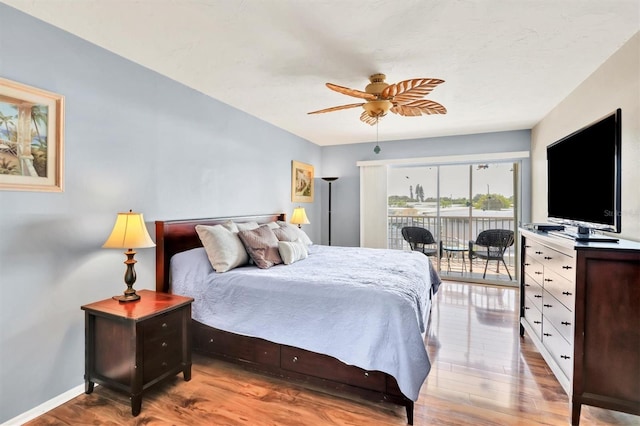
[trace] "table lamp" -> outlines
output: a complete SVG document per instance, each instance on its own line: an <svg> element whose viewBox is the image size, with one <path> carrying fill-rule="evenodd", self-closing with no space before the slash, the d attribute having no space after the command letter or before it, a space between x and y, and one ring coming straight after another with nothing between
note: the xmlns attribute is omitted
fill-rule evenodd
<svg viewBox="0 0 640 426"><path fill-rule="evenodd" d="M298 207L294 209L290 223L295 224L296 224L300 229L302 224L308 224L310 223L307 216L304 208L302 207Z"/></svg>
<svg viewBox="0 0 640 426"><path fill-rule="evenodd" d="M103 248L114 248L127 249L124 254L128 257L125 263L127 267L124 277L127 288L122 296L114 296L113 298L122 302L128 302L138 300L141 298L132 287L136 280L136 275L134 265L137 261L133 259L136 253L133 249L138 248L154 247L155 244L149 235L146 227L142 213L135 213L130 210L128 213L118 213L116 222L110 235L106 242L104 243Z"/></svg>

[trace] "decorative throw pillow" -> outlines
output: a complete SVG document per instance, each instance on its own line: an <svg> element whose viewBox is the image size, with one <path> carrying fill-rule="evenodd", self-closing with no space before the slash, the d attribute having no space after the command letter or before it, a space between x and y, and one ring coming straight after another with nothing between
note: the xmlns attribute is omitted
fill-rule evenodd
<svg viewBox="0 0 640 426"><path fill-rule="evenodd" d="M295 230L295 229L284 227L277 226L279 227L271 229L279 241L294 241L299 240L299 234Z"/></svg>
<svg viewBox="0 0 640 426"><path fill-rule="evenodd" d="M209 226L205 225L196 225L195 229L204 247L210 262L215 271L220 273L225 272L237 267L248 263L249 257L240 239L237 234L220 225Z"/></svg>
<svg viewBox="0 0 640 426"><path fill-rule="evenodd" d="M308 253L307 246L303 242L299 241L279 241L278 243L279 253L284 263L287 265L291 264L297 261L302 260L308 257Z"/></svg>
<svg viewBox="0 0 640 426"><path fill-rule="evenodd" d="M278 240L274 233L266 224L255 229L242 231L239 231L238 235L250 256L259 268L266 269L274 265L282 263L278 248Z"/></svg>
<svg viewBox="0 0 640 426"><path fill-rule="evenodd" d="M304 231L296 226L292 224L282 221L278 221L277 223L279 224L281 228L285 228L292 229L297 233L299 239L308 246L309 245L313 244L312 241Z"/></svg>
<svg viewBox="0 0 640 426"><path fill-rule="evenodd" d="M235 222L236 228L240 231L257 229L260 225L255 221L250 221L248 222Z"/></svg>
<svg viewBox="0 0 640 426"><path fill-rule="evenodd" d="M275 221L273 222L268 222L266 225L271 229L276 229L281 227Z"/></svg>

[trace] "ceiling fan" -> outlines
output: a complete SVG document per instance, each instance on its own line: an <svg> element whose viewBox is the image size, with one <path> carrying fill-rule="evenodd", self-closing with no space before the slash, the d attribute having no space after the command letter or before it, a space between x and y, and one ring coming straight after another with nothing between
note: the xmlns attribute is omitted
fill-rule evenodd
<svg viewBox="0 0 640 426"><path fill-rule="evenodd" d="M364 91L349 88L330 83L325 83L328 88L342 94L363 99L367 102L342 105L311 112L307 114L314 114L330 112L358 107L364 108L359 120L371 125L375 124L390 111L396 114L404 116L415 116L435 114L446 114L447 110L443 105L423 98L444 81L440 79L422 78L406 80L393 84L389 84L384 81L386 77L384 74L379 73L369 76L370 83L366 86Z"/></svg>

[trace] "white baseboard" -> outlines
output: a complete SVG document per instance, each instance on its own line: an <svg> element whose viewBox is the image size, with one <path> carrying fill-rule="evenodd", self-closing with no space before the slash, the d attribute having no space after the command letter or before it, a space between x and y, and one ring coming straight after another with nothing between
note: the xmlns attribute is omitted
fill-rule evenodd
<svg viewBox="0 0 640 426"><path fill-rule="evenodd" d="M1 424L0 426L19 426L55 408L84 393L85 389L85 385L83 383L43 403L38 406L23 413Z"/></svg>

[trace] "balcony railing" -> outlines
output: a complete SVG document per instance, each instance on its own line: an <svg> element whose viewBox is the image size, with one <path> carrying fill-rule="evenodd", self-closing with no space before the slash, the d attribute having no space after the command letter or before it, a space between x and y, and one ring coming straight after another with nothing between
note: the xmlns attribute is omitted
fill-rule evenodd
<svg viewBox="0 0 640 426"><path fill-rule="evenodd" d="M431 231L436 240L446 246L450 246L464 248L468 247L469 241L474 240L481 231L489 229L506 229L516 231L514 217L494 216L468 217L460 216L427 216L423 215L409 216L395 216L388 216L388 247L393 249L410 250L408 243L402 238L401 229L406 226L413 226L422 227ZM439 265L441 275L447 275L467 277L482 277L486 260L474 258L472 268L469 262L467 251L454 252L442 253L441 261L433 263ZM508 275L501 264L498 273L495 261L491 261L487 269L487 279L508 280ZM513 280L515 280L515 244L507 249L504 258Z"/></svg>

